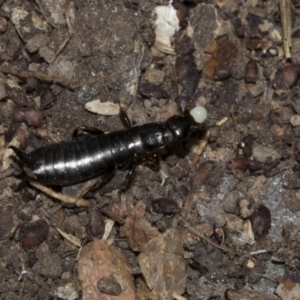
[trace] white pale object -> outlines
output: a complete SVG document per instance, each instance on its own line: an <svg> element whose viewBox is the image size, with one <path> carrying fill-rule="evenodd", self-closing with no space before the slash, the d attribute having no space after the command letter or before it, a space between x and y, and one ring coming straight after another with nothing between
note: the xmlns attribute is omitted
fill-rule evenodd
<svg viewBox="0 0 300 300"><path fill-rule="evenodd" d="M190 115L194 118L195 122L200 123L204 122L206 120L207 116L207 111L204 107L200 106L197 106L190 111Z"/></svg>
<svg viewBox="0 0 300 300"><path fill-rule="evenodd" d="M158 50L164 53L171 54L175 54L174 50L174 46L172 44L172 39L175 33L180 29L179 20L177 16L177 12L172 5L172 1L170 1L169 5L165 6L157 6L153 11L153 15L156 15L155 25L156 25L155 33L156 37L153 47Z"/></svg>
<svg viewBox="0 0 300 300"><path fill-rule="evenodd" d="M87 110L100 115L108 115L106 116L118 115L120 110L120 105L112 102L102 102L99 100L92 100L94 101L87 102L85 105L85 109L87 109Z"/></svg>

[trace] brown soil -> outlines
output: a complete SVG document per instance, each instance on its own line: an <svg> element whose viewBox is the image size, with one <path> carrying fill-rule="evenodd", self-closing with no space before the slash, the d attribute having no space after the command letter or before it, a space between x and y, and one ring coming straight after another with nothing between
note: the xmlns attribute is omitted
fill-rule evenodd
<svg viewBox="0 0 300 300"><path fill-rule="evenodd" d="M180 20L180 28L172 39L170 54L161 52L155 42L155 17L153 11L157 5L169 5L167 1L133 1L66 0L0 1L0 100L0 154L4 166L0 175L1 206L0 211L0 299L182 299L269 299L292 299L292 292L299 295L300 187L299 169L300 133L299 78L300 72L300 5L298 0L292 0L290 21L292 25L290 56L285 52L282 13L277 1L216 1L187 1L173 3ZM95 100L123 106L133 125L165 121L171 116L198 105L206 106L208 117L203 128L182 144L173 144L160 152L160 170L153 170L144 162L139 163L133 180L126 191L119 196L118 189L128 170L117 170L113 179L101 189L92 190L78 206L65 203L31 186L12 160L7 149L8 144L23 148L27 153L44 145L71 140L73 130L80 126L96 127L107 133L124 128L118 115L109 116L85 110L85 104ZM85 182L78 185L52 188L56 192L74 198L92 182Z"/></svg>

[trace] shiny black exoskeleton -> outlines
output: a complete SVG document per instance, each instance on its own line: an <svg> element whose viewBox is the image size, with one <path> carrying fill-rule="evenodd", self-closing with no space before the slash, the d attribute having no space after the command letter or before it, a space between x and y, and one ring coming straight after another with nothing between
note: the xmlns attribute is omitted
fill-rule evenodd
<svg viewBox="0 0 300 300"><path fill-rule="evenodd" d="M122 110L121 115L122 121L126 129L114 132L104 133L99 129L97 134L89 134L79 137L67 142L62 142L39 148L27 154L14 147L11 147L15 152L23 164L23 168L29 176L46 185L68 185L87 180L91 178L114 172L117 168L133 163L135 164L138 158L151 156L158 150L165 147L174 140L183 141L187 139L195 129L199 128L199 124L195 121L191 115L181 116L172 116L164 123L152 123L139 126L131 127L130 122L126 114Z"/></svg>

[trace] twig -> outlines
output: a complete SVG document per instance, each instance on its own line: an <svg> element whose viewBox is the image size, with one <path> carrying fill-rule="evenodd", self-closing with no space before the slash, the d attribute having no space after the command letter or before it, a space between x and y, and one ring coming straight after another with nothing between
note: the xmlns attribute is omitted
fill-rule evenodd
<svg viewBox="0 0 300 300"><path fill-rule="evenodd" d="M279 1L280 7L281 17L281 21L283 29L283 42L285 55L286 59L292 58L291 57L290 48L292 44L291 41L291 30L292 26L291 21L291 1L289 0L281 0Z"/></svg>
<svg viewBox="0 0 300 300"><path fill-rule="evenodd" d="M270 277L263 274L256 273L252 275L262 276L261 277L269 280L273 282L274 283L278 284L278 281Z"/></svg>
<svg viewBox="0 0 300 300"><path fill-rule="evenodd" d="M59 83L66 87L73 89L75 89L83 86L87 84L90 84L103 81L108 79L109 78L128 72L133 69L134 68L132 68L112 74L105 77L105 78L101 77L95 78L92 80L85 82L81 83L77 83L65 77L54 75L50 75L39 72L33 71L21 71L11 67L7 66L0 65L0 71L1 73L10 74L19 77L23 78L34 77L42 81L49 82Z"/></svg>
<svg viewBox="0 0 300 300"><path fill-rule="evenodd" d="M60 76L44 74L44 73L33 71L25 71L27 70L21 71L16 69L8 66L5 66L1 65L0 67L0 71L1 73L10 74L19 77L23 78L34 77L41 80L41 81L52 82L56 82L60 83L65 86L72 88L73 88L74 82L71 80L67 78Z"/></svg>
<svg viewBox="0 0 300 300"><path fill-rule="evenodd" d="M65 11L66 21L68 29L68 34L67 36L56 52L54 56L54 61L57 57L65 47L69 41L74 32L73 27L70 21L70 0L67 0L65 4Z"/></svg>
<svg viewBox="0 0 300 300"><path fill-rule="evenodd" d="M193 181L196 170L197 165L200 158L200 157L204 151L208 143L210 135L210 133L211 132L207 131L205 136L201 143L196 149L196 153L194 158L192 162L192 173L190 181L190 187L191 187L186 201L183 210L183 214L182 214L185 219L188 219L188 215L190 212L192 208L193 200L194 189L193 186Z"/></svg>
<svg viewBox="0 0 300 300"><path fill-rule="evenodd" d="M210 133L211 132L207 131L199 146L197 146L196 150L196 154L193 160L192 165L193 169L195 169L197 165L200 158L200 157L204 151L208 143L210 137Z"/></svg>
<svg viewBox="0 0 300 300"><path fill-rule="evenodd" d="M76 198L70 197L70 196L55 192L51 189L35 181L29 181L29 184L48 195L65 203L67 203L75 205L79 207L89 207L91 204L91 202L82 198Z"/></svg>
<svg viewBox="0 0 300 300"><path fill-rule="evenodd" d="M216 248L222 251L230 253L236 255L240 256L244 256L247 257L243 254L240 254L231 250L218 245L214 243L210 240L206 238L202 235L195 231L183 218L179 217L179 219L183 221L187 227L187 230L192 233L204 240L211 245Z"/></svg>

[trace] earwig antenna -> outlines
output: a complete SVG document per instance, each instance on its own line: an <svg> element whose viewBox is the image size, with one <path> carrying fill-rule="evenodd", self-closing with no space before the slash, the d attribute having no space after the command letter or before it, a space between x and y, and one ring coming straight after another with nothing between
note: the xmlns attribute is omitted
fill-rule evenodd
<svg viewBox="0 0 300 300"><path fill-rule="evenodd" d="M27 163L29 161L29 157L28 154L27 154L14 146L9 146L9 148L13 150L17 156L23 163Z"/></svg>

